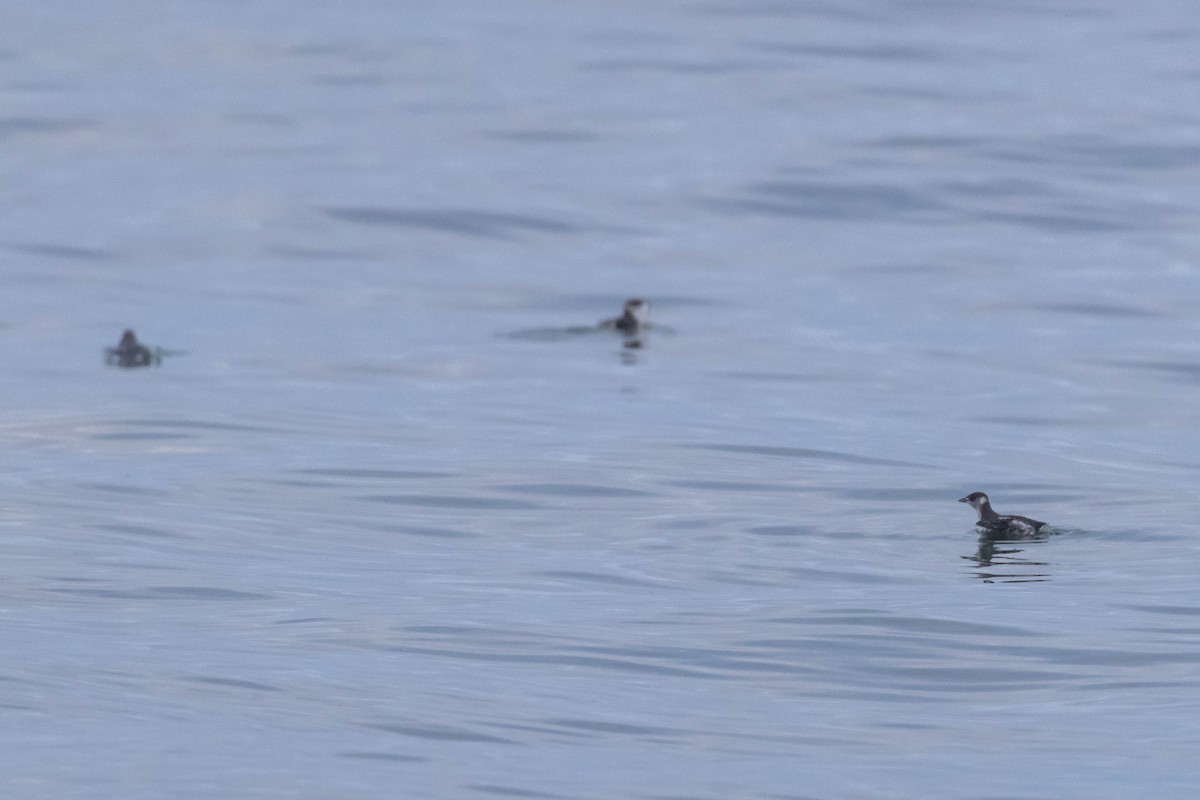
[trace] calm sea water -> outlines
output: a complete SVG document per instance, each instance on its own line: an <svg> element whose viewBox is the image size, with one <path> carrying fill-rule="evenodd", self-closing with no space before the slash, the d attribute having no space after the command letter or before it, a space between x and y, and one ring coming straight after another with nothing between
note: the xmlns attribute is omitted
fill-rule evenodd
<svg viewBox="0 0 1200 800"><path fill-rule="evenodd" d="M1197 543L1200 404L1200 19L1175 2L549 2L143 2L27 4L4 12L0 35L1 476L0 788L18 798L787 798L1192 798L1200 781L1200 547ZM958 496L984 489L999 508L1052 522L1045 541L981 543ZM657 327L636 350L608 332L580 332L637 295L651 299ZM159 368L106 369L101 356L127 326L169 353Z"/></svg>

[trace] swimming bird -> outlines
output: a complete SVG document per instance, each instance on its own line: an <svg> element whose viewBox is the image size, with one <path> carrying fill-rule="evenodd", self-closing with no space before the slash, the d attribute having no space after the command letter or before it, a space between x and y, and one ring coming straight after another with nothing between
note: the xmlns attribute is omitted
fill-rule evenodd
<svg viewBox="0 0 1200 800"><path fill-rule="evenodd" d="M1046 523L1023 516L1017 515L1002 515L993 510L987 495L982 492L974 492L958 500L960 502L967 503L977 511L979 516L976 526L983 531L996 535L1030 536L1037 533Z"/></svg>
<svg viewBox="0 0 1200 800"><path fill-rule="evenodd" d="M147 366L159 362L159 355L154 351L140 343L132 329L126 329L123 334L116 348L106 348L106 363L128 368Z"/></svg>
<svg viewBox="0 0 1200 800"><path fill-rule="evenodd" d="M635 336L650 327L648 318L650 306L650 302L637 298L631 298L625 303L622 315L616 318L603 321L599 324L601 328L613 328L623 333L627 336Z"/></svg>

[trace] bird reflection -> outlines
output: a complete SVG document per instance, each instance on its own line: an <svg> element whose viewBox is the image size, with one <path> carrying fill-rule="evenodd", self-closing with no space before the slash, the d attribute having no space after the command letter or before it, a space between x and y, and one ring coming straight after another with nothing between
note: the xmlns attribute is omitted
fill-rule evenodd
<svg viewBox="0 0 1200 800"><path fill-rule="evenodd" d="M642 343L633 344L626 342L620 351L619 356L621 363L627 365L635 365L639 363L640 358L639 354Z"/></svg>
<svg viewBox="0 0 1200 800"><path fill-rule="evenodd" d="M645 334L651 327L649 320L650 302L638 298L631 298L625 302L622 315L616 318L603 321L597 326L601 329L611 329L620 332L624 337L621 360L625 364L636 364L638 360L636 352L645 346Z"/></svg>
<svg viewBox="0 0 1200 800"><path fill-rule="evenodd" d="M1048 563L1017 556L1027 548L1014 546L1018 544L1042 542L1049 538L1049 533L1040 533L1017 539L996 537L985 533L979 536L977 551L972 555L962 557L977 564L982 570L973 573L985 583L997 583L1040 582L1048 580L1051 576L1046 572L1036 570L1040 567L1049 567ZM1013 567L1021 570L1016 572L995 572L990 570L1001 567Z"/></svg>

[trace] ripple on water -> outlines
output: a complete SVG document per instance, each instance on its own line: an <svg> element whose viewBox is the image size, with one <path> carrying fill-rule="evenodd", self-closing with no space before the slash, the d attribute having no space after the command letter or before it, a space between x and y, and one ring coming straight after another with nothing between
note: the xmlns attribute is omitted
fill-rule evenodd
<svg viewBox="0 0 1200 800"><path fill-rule="evenodd" d="M746 492L773 492L794 493L808 491L803 487L797 487L792 485L746 481L714 480L689 480L667 480L668 485L707 492L712 491L741 493Z"/></svg>
<svg viewBox="0 0 1200 800"><path fill-rule="evenodd" d="M928 465L911 462L863 456L854 454L805 448L772 446L724 444L690 444L684 446L691 449L707 450L721 452L835 462L839 462L847 464L914 468L919 466L927 469Z"/></svg>
<svg viewBox="0 0 1200 800"><path fill-rule="evenodd" d="M542 505L526 501L507 498L492 498L476 496L380 494L378 495L365 495L358 498L365 501L418 507L466 510L532 510L544 508Z"/></svg>
<svg viewBox="0 0 1200 800"><path fill-rule="evenodd" d="M101 493L145 497L165 497L170 493L166 491L138 485L128 485L96 482L98 483L81 483L77 484L78 489L95 491Z"/></svg>
<svg viewBox="0 0 1200 800"><path fill-rule="evenodd" d="M946 213L946 206L927 192L920 192L900 186L877 183L860 183L854 184L796 180L777 180L754 184L747 188L747 195L740 198L711 198L698 201L700 205L725 214L737 215L748 214L816 219L851 220L894 220L902 218L928 218Z"/></svg>
<svg viewBox="0 0 1200 800"><path fill-rule="evenodd" d="M500 487L508 491L553 497L568 497L591 498L599 497L610 498L653 497L660 494L643 490L601 485L577 483L529 483L527 484L516 484Z"/></svg>
<svg viewBox="0 0 1200 800"><path fill-rule="evenodd" d="M753 46L757 51L789 55L881 61L925 63L940 63L960 60L959 56L951 53L942 45L936 48L905 45L883 44L864 46L841 46L807 43L800 44L786 43L760 43Z"/></svg>
<svg viewBox="0 0 1200 800"><path fill-rule="evenodd" d="M184 679L194 683L214 686L263 692L282 692L282 688L253 681L241 679L206 676L194 676Z"/></svg>
<svg viewBox="0 0 1200 800"><path fill-rule="evenodd" d="M950 487L941 488L897 487L864 488L850 487L843 487L832 490L835 495L848 499L887 502L939 502L952 500L956 501L964 492Z"/></svg>
<svg viewBox="0 0 1200 800"><path fill-rule="evenodd" d="M1200 382L1200 365L1193 362L1165 361L1112 361L1107 363L1111 365L1127 369L1140 370L1156 373L1161 379L1185 383L1193 383Z"/></svg>
<svg viewBox="0 0 1200 800"><path fill-rule="evenodd" d="M160 586L141 589L90 589L57 587L50 590L61 593L112 599L153 600L209 600L222 601L271 599L272 595L262 593L242 591L209 586Z"/></svg>
<svg viewBox="0 0 1200 800"><path fill-rule="evenodd" d="M578 69L603 72L626 73L646 72L689 75L723 75L751 71L761 71L766 63L744 60L714 61L713 60L693 61L653 58L644 59L607 59L585 62L578 65Z"/></svg>
<svg viewBox="0 0 1200 800"><path fill-rule="evenodd" d="M10 720L5 784L44 787L43 795L130 794L233 797L253 786L314 796L720 798L1174 796L1194 795L1200 616L1192 531L1200 469L1187 394L1200 378L1187 338L1197 295L1191 179L1200 163L1192 30L1168 3L703 0L671 3L233 3L219 30L189 30L183 51L150 53L114 3L39 3L3 63L14 109L0 118L9 164L4 332L8 380L4 701ZM132 308L203 354L181 371L103 372L94 327L124 320ZM1104 533L981 547L958 496L978 488L1003 497L1000 507L1072 524L1104 519ZM693 306L650 334L642 368L614 369L621 336L594 328L629 292ZM130 159L130 105L168 145ZM320 199L315 215L285 195Z"/></svg>
<svg viewBox="0 0 1200 800"><path fill-rule="evenodd" d="M811 526L788 524L775 524L754 526L747 528L747 532L755 535L777 537L789 537L808 536L818 533L818 529Z"/></svg>
<svg viewBox="0 0 1200 800"><path fill-rule="evenodd" d="M523 130L502 130L492 131L487 134L489 137L509 141L536 145L549 144L567 144L596 141L600 139L599 135L590 131L583 131L559 129L525 129Z"/></svg>
<svg viewBox="0 0 1200 800"><path fill-rule="evenodd" d="M194 539L195 537L158 527L146 525L109 523L98 523L93 526L95 529L117 533L130 534L135 536L165 539Z"/></svg>
<svg viewBox="0 0 1200 800"><path fill-rule="evenodd" d="M531 631L516 632L471 630L456 632L449 636L424 635L403 643L387 642L359 645L383 651L451 659L459 661L549 667L567 667L604 673L652 675L662 677L714 679L721 677L711 669L711 664L691 663L678 657L679 650L663 648L622 648L598 645L570 643L568 636L558 633ZM719 658L719 651L711 651L711 658L703 661Z"/></svg>
<svg viewBox="0 0 1200 800"><path fill-rule="evenodd" d="M527 798L529 800L573 800L587 795L568 795L538 791L525 788L493 784L476 784L466 784L467 789L484 794L505 797Z"/></svg>
<svg viewBox="0 0 1200 800"><path fill-rule="evenodd" d="M386 532L433 539L467 539L480 538L477 534L461 530L443 527L411 525L374 524L366 526L372 529Z"/></svg>
<svg viewBox="0 0 1200 800"><path fill-rule="evenodd" d="M1143 318L1161 318L1167 315L1160 312L1130 305L1125 305L1098 303L1045 303L1041 304L1029 304L1028 308L1049 312L1105 319L1128 318L1132 319Z"/></svg>
<svg viewBox="0 0 1200 800"><path fill-rule="evenodd" d="M512 239L531 233L554 234L572 234L582 232L584 228L573 223L532 215L465 209L393 209L369 207L326 208L325 213L333 219L367 225L416 228L479 238Z"/></svg>
<svg viewBox="0 0 1200 800"><path fill-rule="evenodd" d="M572 340L585 336L599 336L612 337L613 333L595 325L587 326L574 326L555 328L534 328L517 330L499 334L501 338L523 341L552 342L558 342Z"/></svg>
<svg viewBox="0 0 1200 800"><path fill-rule="evenodd" d="M1061 137L1046 137L1037 143L1037 150L1062 163L1069 163L1075 166L1096 168L1105 170L1118 169L1124 172L1131 170L1142 170L1156 172L1190 169L1200 166L1200 147L1190 144L1182 144L1166 141L1123 142L1099 136L1065 136Z"/></svg>
<svg viewBox="0 0 1200 800"><path fill-rule="evenodd" d="M34 242L36 243L16 243L7 245L8 249L19 252L58 259L81 261L103 261L116 260L120 254L115 251L95 248L89 248L59 244ZM4 134L3 121L0 121L0 138Z"/></svg>
<svg viewBox="0 0 1200 800"><path fill-rule="evenodd" d="M1123 607L1128 609L1147 613L1160 614L1174 616L1200 617L1200 606L1155 605L1135 604L1130 604Z"/></svg>
<svg viewBox="0 0 1200 800"><path fill-rule="evenodd" d="M91 438L98 441L110 440L115 441L175 441L196 438L192 435L181 433L132 431L121 431L123 432L101 433L93 434Z"/></svg>
<svg viewBox="0 0 1200 800"><path fill-rule="evenodd" d="M424 763L430 761L430 758L403 754L369 751L346 751L335 754L341 758L369 761L392 762L399 763Z"/></svg>
<svg viewBox="0 0 1200 800"><path fill-rule="evenodd" d="M609 573L579 570L547 570L532 574L556 581L566 581L573 583L581 581L616 586L646 589L673 589L677 588L664 583Z"/></svg>
<svg viewBox="0 0 1200 800"><path fill-rule="evenodd" d="M306 468L292 471L298 474L341 479L347 479L352 481L369 480L378 480L385 481L394 480L433 479L454 477L454 473L445 471L402 470L376 468Z"/></svg>
<svg viewBox="0 0 1200 800"><path fill-rule="evenodd" d="M461 727L442 725L421 725L397 722L398 723L375 723L364 726L371 729L402 735L419 739L466 743L480 743L514 745L519 744L516 740L478 732Z"/></svg>

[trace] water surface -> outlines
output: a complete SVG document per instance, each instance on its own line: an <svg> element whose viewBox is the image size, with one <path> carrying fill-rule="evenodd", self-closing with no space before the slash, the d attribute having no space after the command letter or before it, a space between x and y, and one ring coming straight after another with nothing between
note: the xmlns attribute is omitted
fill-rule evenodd
<svg viewBox="0 0 1200 800"><path fill-rule="evenodd" d="M2 168L0 235L4 563L0 786L20 797L555 798L1186 798L1195 793L1200 603L1194 582L1200 308L1196 26L1172 2L922 3L349 3L67 3L8 13L0 43ZM981 542L958 496L986 489L999 509L1049 520L1057 532L1040 542ZM637 350L594 326L632 296L649 297L658 326ZM104 368L102 355L126 327L173 354L149 370Z"/></svg>

